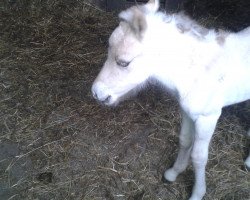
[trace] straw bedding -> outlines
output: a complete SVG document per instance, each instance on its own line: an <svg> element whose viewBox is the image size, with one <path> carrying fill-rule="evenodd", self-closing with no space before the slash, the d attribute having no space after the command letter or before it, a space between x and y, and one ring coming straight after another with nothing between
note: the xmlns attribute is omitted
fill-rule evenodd
<svg viewBox="0 0 250 200"><path fill-rule="evenodd" d="M158 87L150 86L132 99L124 102L116 108L108 108L97 104L91 97L90 88L93 81L104 61L107 51L107 41L110 34L118 22L115 15L102 11L83 0L74 1L52 0L43 1L39 0L30 1L26 0L4 0L0 6L0 158L0 199L106 199L110 200L135 199L165 199L174 200L187 199L191 192L193 180L193 174L191 165L172 185L165 184L160 180L165 169L173 164L178 148L178 134L180 123L180 116L177 102ZM221 199L250 200L250 174L244 166L243 161L247 155L249 143L245 134L250 117L250 106L247 102L236 106L224 109L211 144L207 172L207 183L208 189L205 199L210 200ZM217 19L212 16L207 21L217 23Z"/></svg>

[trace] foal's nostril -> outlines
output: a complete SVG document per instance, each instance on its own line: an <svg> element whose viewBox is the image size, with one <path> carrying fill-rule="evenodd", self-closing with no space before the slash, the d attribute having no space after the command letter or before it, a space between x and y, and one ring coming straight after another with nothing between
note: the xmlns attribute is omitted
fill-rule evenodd
<svg viewBox="0 0 250 200"><path fill-rule="evenodd" d="M98 99L98 96L97 95L93 90L92 95L94 99Z"/></svg>
<svg viewBox="0 0 250 200"><path fill-rule="evenodd" d="M110 95L103 101L101 102L106 103L108 103L110 101L111 97L111 95Z"/></svg>

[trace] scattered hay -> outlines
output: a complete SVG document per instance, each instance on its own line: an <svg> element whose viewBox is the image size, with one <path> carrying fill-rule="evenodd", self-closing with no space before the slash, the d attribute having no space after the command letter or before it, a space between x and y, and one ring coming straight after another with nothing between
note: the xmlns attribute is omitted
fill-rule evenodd
<svg viewBox="0 0 250 200"><path fill-rule="evenodd" d="M6 0L1 3L0 24L0 131L0 193L1 199L138 199L187 199L191 191L193 180L191 167L178 178L177 182L171 185L161 183L161 177L164 170L172 164L176 156L178 148L178 135L180 120L178 106L174 100L153 86L149 88L133 100L127 101L116 108L108 108L100 106L91 98L90 87L105 58L106 52L107 40L112 30L117 24L117 20L113 15L100 11L80 0L66 3L62 0L32 1L25 0L11 1ZM209 163L207 169L207 177L208 191L205 199L249 199L250 177L242 162L248 152L244 127L249 124L249 104L244 104L225 111L218 125L210 150ZM240 124L241 118L245 118L245 124Z"/></svg>

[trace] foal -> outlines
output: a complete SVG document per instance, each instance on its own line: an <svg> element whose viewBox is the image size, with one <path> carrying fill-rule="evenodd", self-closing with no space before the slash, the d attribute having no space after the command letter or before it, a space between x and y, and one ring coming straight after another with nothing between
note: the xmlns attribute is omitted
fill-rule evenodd
<svg viewBox="0 0 250 200"><path fill-rule="evenodd" d="M175 181L177 176L186 169L190 158L194 167L195 179L192 194L189 200L201 200L205 194L206 189L205 176L205 169L208 158L208 150L210 141L215 129L217 121L220 116L223 107L250 99L250 28L244 30L238 33L217 32L213 30L209 30L200 26L183 14L168 15L158 11L159 5L159 0L150 0L147 4L127 9L119 14L121 21L119 25L112 34L109 40L109 44L108 57L101 71L97 77L92 87L92 91L94 98L107 105L116 105L124 95L136 88L140 88L149 80L155 80L161 83L167 90L172 92L176 97L180 105L182 112L182 122L180 136L180 149L176 160L172 168L168 169L164 174L165 179L169 181ZM250 168L250 154L245 163Z"/></svg>

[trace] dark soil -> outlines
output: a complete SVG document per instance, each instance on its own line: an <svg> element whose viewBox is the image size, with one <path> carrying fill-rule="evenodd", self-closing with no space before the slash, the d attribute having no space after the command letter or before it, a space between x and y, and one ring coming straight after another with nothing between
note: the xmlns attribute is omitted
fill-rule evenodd
<svg viewBox="0 0 250 200"><path fill-rule="evenodd" d="M193 182L193 174L191 165L173 184L164 184L161 180L164 170L173 164L178 150L178 134L180 123L180 113L176 101L160 89L155 86L148 87L137 96L124 102L116 108L109 108L98 105L91 96L90 89L93 81L104 62L107 51L107 43L109 35L117 24L117 17L110 13L103 12L83 0L68 1L58 0L5 0L0 2L0 165L0 200L33 199L45 200L50 199L92 199L122 200L159 199L176 200L187 199L190 195ZM250 200L250 174L244 166L244 160L247 156L249 143L245 134L250 122L250 109L249 102L226 108L219 122L210 148L209 161L207 168L207 188L206 200ZM240 25L233 21L235 29L241 29L246 25ZM237 16L231 16L237 21L242 22Z"/></svg>

